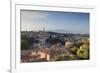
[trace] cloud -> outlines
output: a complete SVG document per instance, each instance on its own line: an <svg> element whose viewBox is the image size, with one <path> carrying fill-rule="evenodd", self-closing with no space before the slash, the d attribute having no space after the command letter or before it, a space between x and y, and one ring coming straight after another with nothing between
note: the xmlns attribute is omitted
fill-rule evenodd
<svg viewBox="0 0 100 73"><path fill-rule="evenodd" d="M30 25L31 24L27 25L21 25L21 31L27 31L25 30L30 31L34 31L32 30L36 31L43 30L43 28L47 28L46 29L52 26L48 25L44 24L45 25L40 24L36 24Z"/></svg>
<svg viewBox="0 0 100 73"><path fill-rule="evenodd" d="M24 30L40 30L43 28L41 27L46 27L46 25L41 25L41 22L39 25L39 21L37 25L37 22L34 20L44 19L48 18L48 15L50 15L46 12L39 11L29 10L21 10L21 29ZM41 29L40 29L40 28L41 28Z"/></svg>
<svg viewBox="0 0 100 73"><path fill-rule="evenodd" d="M29 20L34 19L44 19L48 17L48 14L46 13L40 12L42 11L38 11L26 10L22 10L21 12L21 16L23 20L25 19Z"/></svg>

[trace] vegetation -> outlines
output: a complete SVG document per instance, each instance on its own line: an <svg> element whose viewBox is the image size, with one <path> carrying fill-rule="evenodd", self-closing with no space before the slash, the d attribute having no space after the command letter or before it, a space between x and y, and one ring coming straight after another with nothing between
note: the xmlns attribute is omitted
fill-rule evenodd
<svg viewBox="0 0 100 73"><path fill-rule="evenodd" d="M30 49L34 42L35 43L39 43L39 40L37 40L33 37L22 36L21 39L21 49Z"/></svg>
<svg viewBox="0 0 100 73"><path fill-rule="evenodd" d="M36 50L38 51L39 49L43 51L45 51L45 49L49 51L48 53L50 54L50 60L48 61L57 61L72 60L88 60L89 58L89 54L90 46L89 48L90 43L89 38L87 35L83 35L85 36L80 35L81 37L78 39L77 39L72 36L76 36L76 34L69 34L71 35L64 34L64 35L59 33L53 32L48 32L49 35L46 35L46 38L42 36L43 37L41 42L40 38L41 40L41 36L39 36L43 33L44 34L42 31L40 35L39 34L38 32L37 35L29 36L29 34L25 35L27 34L21 35L21 48L22 50L26 49L24 50L28 49L27 50L35 47L35 51ZM39 60L39 61L43 61L46 59L41 60L43 59ZM42 49L43 47L44 49L44 50ZM38 37L36 36L39 35ZM45 43L44 41L45 39ZM47 48L49 49L46 49Z"/></svg>
<svg viewBox="0 0 100 73"><path fill-rule="evenodd" d="M60 37L54 37L54 38L50 36L46 41L46 42L51 44L55 44L59 43L64 44L64 41L60 39L58 38Z"/></svg>
<svg viewBox="0 0 100 73"><path fill-rule="evenodd" d="M76 53L79 48L75 47L74 47L70 49L73 54L76 55Z"/></svg>
<svg viewBox="0 0 100 73"><path fill-rule="evenodd" d="M21 40L21 49L29 49L29 43L25 40Z"/></svg>
<svg viewBox="0 0 100 73"><path fill-rule="evenodd" d="M68 60L76 60L77 57L75 55L66 53L62 53L64 54L60 54L55 57L55 61L59 61Z"/></svg>
<svg viewBox="0 0 100 73"><path fill-rule="evenodd" d="M81 58L82 59L88 59L89 57L89 52L85 49L78 49L77 52L77 56Z"/></svg>
<svg viewBox="0 0 100 73"><path fill-rule="evenodd" d="M75 43L72 48L69 49L72 54L64 53L63 54L60 54L58 55L55 58L56 61L62 61L62 60L76 60L76 59L81 59L81 60L89 59L89 41L88 38L84 38L82 43L79 43L79 44L77 43L77 45ZM70 43L68 46L72 46ZM79 45L78 47L77 45ZM80 45L81 44L81 45ZM65 47L66 47L66 46ZM68 47L67 48L68 48Z"/></svg>

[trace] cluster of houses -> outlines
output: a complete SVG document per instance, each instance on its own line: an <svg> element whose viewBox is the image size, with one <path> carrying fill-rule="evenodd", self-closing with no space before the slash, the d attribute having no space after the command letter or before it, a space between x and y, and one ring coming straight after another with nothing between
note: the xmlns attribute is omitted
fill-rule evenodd
<svg viewBox="0 0 100 73"><path fill-rule="evenodd" d="M38 40L41 42L37 43L33 43L33 48L35 49L25 50L21 50L21 62L39 62L43 61L41 62L46 61L50 61L51 59L55 54L55 53L67 51L65 47L68 47L73 44L73 40L71 37L70 39L65 37L62 33L61 36L59 33L60 37L58 38L62 39L63 36L64 40L68 40L64 42L66 43L63 45L60 44L62 43L58 43L53 45L49 47L45 44L47 44L46 41L46 39L51 35L49 33L41 31L41 32L32 32L28 33L30 32L26 32L24 33L23 31L23 35L29 35L31 37L36 37L37 38L38 36ZM58 35L54 34L52 34L51 37L56 38L54 37L58 37ZM79 40L80 43L82 40ZM32 34L34 33L34 35Z"/></svg>
<svg viewBox="0 0 100 73"><path fill-rule="evenodd" d="M49 61L50 59L50 55L48 50L46 49L40 49L42 50L34 51L36 50L31 50L27 51L27 50L21 51L22 55L21 53L21 61L24 62L36 62L40 61L38 62L45 61ZM27 53L24 52L26 51Z"/></svg>

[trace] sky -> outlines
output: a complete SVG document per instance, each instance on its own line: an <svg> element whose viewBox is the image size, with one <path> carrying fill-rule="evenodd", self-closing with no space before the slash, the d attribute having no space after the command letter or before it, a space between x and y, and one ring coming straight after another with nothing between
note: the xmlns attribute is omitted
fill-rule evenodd
<svg viewBox="0 0 100 73"><path fill-rule="evenodd" d="M50 11L43 11L27 10L21 10L21 31L42 31L45 27L45 31L54 31L68 33L76 33L89 34L89 13L85 13L79 12L81 13L77 12L66 12Z"/></svg>

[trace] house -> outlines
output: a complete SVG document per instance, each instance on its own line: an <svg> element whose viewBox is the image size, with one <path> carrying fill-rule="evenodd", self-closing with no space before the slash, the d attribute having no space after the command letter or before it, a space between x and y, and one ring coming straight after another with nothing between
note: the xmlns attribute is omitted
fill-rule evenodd
<svg viewBox="0 0 100 73"><path fill-rule="evenodd" d="M50 60L50 55L48 51L49 50L43 49L36 51L33 50L27 51L27 53L23 55L21 55L22 62L26 62L39 61L43 60L48 61Z"/></svg>
<svg viewBox="0 0 100 73"><path fill-rule="evenodd" d="M68 41L69 42L65 42L65 46L66 48L70 48L71 47L73 43Z"/></svg>

